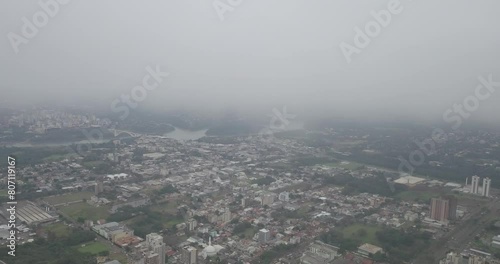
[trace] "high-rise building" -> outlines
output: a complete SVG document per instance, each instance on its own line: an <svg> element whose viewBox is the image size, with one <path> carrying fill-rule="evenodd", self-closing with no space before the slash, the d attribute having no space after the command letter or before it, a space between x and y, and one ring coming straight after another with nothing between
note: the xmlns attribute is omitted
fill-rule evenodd
<svg viewBox="0 0 500 264"><path fill-rule="evenodd" d="M160 258L159 254L153 252L149 252L144 258L144 264L159 264L160 262Z"/></svg>
<svg viewBox="0 0 500 264"><path fill-rule="evenodd" d="M146 243L152 253L154 253L158 254L158 264L164 264L165 262L166 245L163 241L163 237L160 235L156 233L153 233L146 235Z"/></svg>
<svg viewBox="0 0 500 264"><path fill-rule="evenodd" d="M456 215L458 203L456 197L452 195L447 195L449 196L445 196L445 200L446 198L449 202L449 219L451 220L455 220L457 217L457 213Z"/></svg>
<svg viewBox="0 0 500 264"><path fill-rule="evenodd" d="M103 192L103 182L101 180L97 180L95 186L95 194L96 196Z"/></svg>
<svg viewBox="0 0 500 264"><path fill-rule="evenodd" d="M471 191L472 194L478 194L479 184L479 180L480 180L479 176L475 175L473 177L472 175Z"/></svg>
<svg viewBox="0 0 500 264"><path fill-rule="evenodd" d="M193 231L197 226L198 223L197 222L194 218L190 218L192 219L188 219L187 223L188 229L189 231Z"/></svg>
<svg viewBox="0 0 500 264"><path fill-rule="evenodd" d="M490 195L490 191L491 179L487 177L483 179L483 183L482 196L489 197Z"/></svg>
<svg viewBox="0 0 500 264"><path fill-rule="evenodd" d="M231 217L232 217L231 213L229 209L225 210L227 211L224 211L220 217L220 221L223 223L227 223L231 221Z"/></svg>
<svg viewBox="0 0 500 264"><path fill-rule="evenodd" d="M449 201L445 199L436 198L432 198L431 201L430 218L441 222L445 222L448 220L450 207L449 206Z"/></svg>
<svg viewBox="0 0 500 264"><path fill-rule="evenodd" d="M261 229L259 232L259 242L262 243L266 243L268 242L270 238L270 234L269 230L265 229Z"/></svg>
<svg viewBox="0 0 500 264"><path fill-rule="evenodd" d="M461 255L454 252L451 252L447 254L446 259L443 260L439 263L442 264L461 264L463 259Z"/></svg>
<svg viewBox="0 0 500 264"><path fill-rule="evenodd" d="M182 257L181 259L183 264L196 264L197 262L197 249L191 246L187 246L182 249Z"/></svg>

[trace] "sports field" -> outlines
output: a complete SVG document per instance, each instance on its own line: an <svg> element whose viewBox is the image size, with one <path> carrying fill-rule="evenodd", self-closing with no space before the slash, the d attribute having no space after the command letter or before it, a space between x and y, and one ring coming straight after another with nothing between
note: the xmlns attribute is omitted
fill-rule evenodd
<svg viewBox="0 0 500 264"><path fill-rule="evenodd" d="M110 206L105 206L95 207L86 203L77 203L73 204L60 208L61 211L66 214L73 219L76 220L80 217L86 220L93 220L95 221L101 219L106 219L110 215L109 211Z"/></svg>
<svg viewBox="0 0 500 264"><path fill-rule="evenodd" d="M380 231L381 229L380 227L368 225L358 224L354 224L349 226L348 226L341 231L346 239L347 238L363 241L361 242L366 243L368 243L376 245L381 245L376 237L376 232ZM363 230L365 231L360 231Z"/></svg>
<svg viewBox="0 0 500 264"><path fill-rule="evenodd" d="M90 192L76 192L74 193L70 193L62 195L46 197L45 196L44 200L53 205L78 201L80 201L83 199L90 199L90 197L94 194Z"/></svg>
<svg viewBox="0 0 500 264"><path fill-rule="evenodd" d="M100 252L109 251L108 245L105 244L101 242L92 242L78 247L78 251L84 253L89 253L95 255L99 254Z"/></svg>

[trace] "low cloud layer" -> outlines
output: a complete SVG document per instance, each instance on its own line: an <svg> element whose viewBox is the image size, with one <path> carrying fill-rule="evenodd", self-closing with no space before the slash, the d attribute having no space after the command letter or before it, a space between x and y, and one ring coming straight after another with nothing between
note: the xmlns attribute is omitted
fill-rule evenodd
<svg viewBox="0 0 500 264"><path fill-rule="evenodd" d="M42 5L35 1L7 1L0 12L0 34L5 35L0 42L1 101L3 105L66 104L96 105L109 110L113 101L142 83L148 66L160 65L171 75L140 104L141 108L162 111L182 108L202 111L235 108L244 111L267 109L287 105L289 110L303 116L323 115L371 119L417 118L428 120L440 120L448 109L474 95L480 76L487 77L490 73L495 82L500 82L500 35L499 2L494 0L477 1L447 0L432 2L402 0L397 3L389 1L323 1L287 0L265 1L261 0L126 1L41 0ZM500 109L500 92L482 100L471 118L495 123ZM356 46L358 35L357 27L369 37L369 44ZM346 43L359 50L347 59L340 43ZM37 31L27 37L26 21L33 24ZM399 12L391 12L389 19L382 12L397 4ZM378 22L380 29L366 29ZM46 22L40 13L47 13Z"/></svg>

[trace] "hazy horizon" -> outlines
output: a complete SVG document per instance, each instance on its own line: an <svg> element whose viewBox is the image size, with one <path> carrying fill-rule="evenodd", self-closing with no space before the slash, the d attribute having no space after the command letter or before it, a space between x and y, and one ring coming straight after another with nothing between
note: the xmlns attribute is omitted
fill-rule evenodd
<svg viewBox="0 0 500 264"><path fill-rule="evenodd" d="M157 89L150 91L137 108L145 111L164 112L179 110L212 113L234 110L243 113L259 113L286 106L289 112L305 118L322 116L358 120L414 120L431 122L442 121L446 110L474 95L481 75L486 79L491 73L493 82L500 82L500 36L494 33L499 32L500 18L496 12L500 7L500 2L491 0L476 2L450 0L428 3L400 0L401 12L392 16L389 24L358 54L352 54L352 62L348 63L339 45L343 42L353 45L356 27L362 28L375 18L369 12L386 10L389 1L341 1L329 2L283 1L243 1L220 19L212 1L163 2L158 0L146 2L122 1L74 1L58 5L60 9L36 35L19 46L17 55L8 36L11 32L22 36L23 17L30 19L42 9L37 2L6 2L0 13L2 38L0 71L2 76L0 103L4 106L27 107L34 105L87 105L110 112L113 101L140 84L147 73L146 67L159 67L170 74ZM500 95L493 93L466 120L495 124L500 110Z"/></svg>

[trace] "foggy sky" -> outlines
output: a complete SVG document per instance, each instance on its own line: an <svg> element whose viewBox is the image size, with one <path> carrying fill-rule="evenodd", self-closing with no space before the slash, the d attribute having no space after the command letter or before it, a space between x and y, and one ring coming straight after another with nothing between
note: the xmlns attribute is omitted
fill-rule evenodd
<svg viewBox="0 0 500 264"><path fill-rule="evenodd" d="M22 17L30 19L41 9L37 1L3 1L0 11L0 92L0 103L6 105L50 103L60 105L79 103L97 105L110 111L111 102L140 84L148 66L159 65L171 74L158 89L151 91L139 107L161 111L181 108L199 111L235 108L245 111L287 107L289 111L301 116L322 115L371 119L412 118L441 121L443 113L455 103L461 103L479 84L478 77L493 74L493 80L500 82L500 2L496 0L466 1L462 0L418 1L401 0L402 12L393 16L389 25L359 54L354 54L348 64L338 45L343 41L352 45L355 36L354 27L364 28L366 23L373 20L370 11L386 9L389 1L369 0L271 0L245 0L231 12L224 13L224 21L220 20L211 0L152 0L142 1L120 0L73 0L60 7L60 11L26 44L19 45L19 54L15 54L7 36L10 31L21 35ZM497 122L500 111L500 91L481 103L472 118Z"/></svg>

